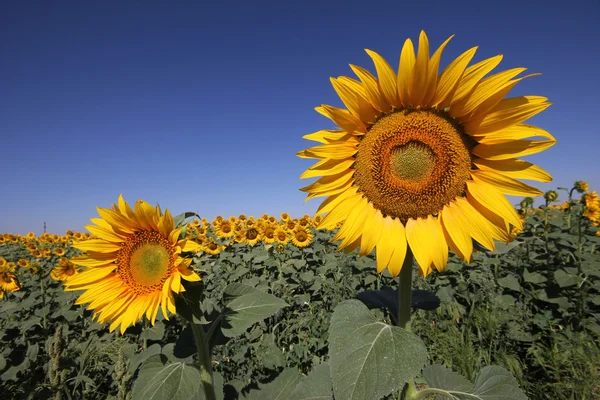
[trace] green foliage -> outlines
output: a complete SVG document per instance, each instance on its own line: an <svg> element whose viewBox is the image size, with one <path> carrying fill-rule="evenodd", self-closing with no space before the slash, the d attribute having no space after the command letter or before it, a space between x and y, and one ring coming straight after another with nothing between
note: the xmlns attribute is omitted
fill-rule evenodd
<svg viewBox="0 0 600 400"><path fill-rule="evenodd" d="M452 253L446 272L417 280L416 289L435 293L442 303L420 308L414 299L430 305L431 297L413 297L412 331L424 340L432 363L450 368L470 382L476 382L488 365L498 365L510 372L530 399L592 399L600 397L600 251L600 240L588 222L573 217L570 229L560 211L542 210L527 216L523 233L510 245L498 245L497 252L476 253L472 264L464 264ZM202 323L208 331L214 327L214 355L215 387L224 387L224 399L244 398L277 391L278 385L288 382L285 390L291 389L291 377L297 377L291 399L333 398L331 383L326 373L332 361L328 358L331 319L336 306L368 290L373 301L368 312L390 325L394 318L383 306L393 305L384 294L397 285L387 274L376 274L374 254L364 257L336 251L336 244L328 243L334 232L318 231L311 246L301 250L289 245L281 255L268 245L233 245L217 256L203 254L195 258L195 265L203 277ZM122 399L147 389L145 365L158 358L181 376L196 374L186 364L194 360L193 336L180 316L166 320L160 313L154 328L146 321L128 329L125 335L108 332L108 326L94 322L84 306L73 305L78 293L62 291L62 284L47 277L58 258L40 261L38 275L24 272L20 279L23 289L0 300L0 393L19 399L54 398L59 392L63 398ZM245 310L237 310L223 326L214 323L217 314L236 307L235 297L229 297L232 285L273 301L273 307L248 319L234 320ZM12 261L29 256L19 244L0 244L0 256ZM61 326L60 345L55 347L57 326ZM77 251L69 248L66 256L73 256Z"/></svg>

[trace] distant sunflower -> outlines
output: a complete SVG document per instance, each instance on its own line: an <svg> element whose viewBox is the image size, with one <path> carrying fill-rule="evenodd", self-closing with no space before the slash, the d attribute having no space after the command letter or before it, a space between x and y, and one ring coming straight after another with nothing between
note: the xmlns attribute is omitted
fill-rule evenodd
<svg viewBox="0 0 600 400"><path fill-rule="evenodd" d="M213 240L215 239L209 238L203 246L202 251L212 255L216 255L220 253L225 247L224 245L220 245Z"/></svg>
<svg viewBox="0 0 600 400"><path fill-rule="evenodd" d="M285 225L285 229L286 229L291 232L292 231L296 228L297 222L294 220L288 220Z"/></svg>
<svg viewBox="0 0 600 400"><path fill-rule="evenodd" d="M284 228L280 226L275 231L274 236L276 241L280 243L285 245L286 244L290 241L290 237L288 233Z"/></svg>
<svg viewBox="0 0 600 400"><path fill-rule="evenodd" d="M243 231L244 241L247 244L253 246L258 243L261 239L260 230L256 227L252 226L248 227Z"/></svg>
<svg viewBox="0 0 600 400"><path fill-rule="evenodd" d="M29 267L29 261L25 259L20 259L17 261L17 265L22 268L26 268Z"/></svg>
<svg viewBox="0 0 600 400"><path fill-rule="evenodd" d="M53 268L50 274L51 278L56 281L64 281L78 273L78 267L69 260L70 259L65 258L61 258L58 265Z"/></svg>
<svg viewBox="0 0 600 400"><path fill-rule="evenodd" d="M326 229L342 225L333 240L342 239L340 247L350 251L360 247L360 255L367 255L376 247L377 269L380 273L387 267L393 277L398 276L408 249L414 254L422 274L427 275L434 268L440 271L446 268L449 247L465 260L472 261L473 239L488 249L494 249L494 240L511 241L510 224L522 228L521 223L515 210L504 195L539 196L542 192L515 179L527 179L544 182L551 182L551 176L541 168L516 158L543 151L556 143L554 137L544 130L522 123L550 106L546 98L538 96L504 98L515 85L526 77L517 77L526 68L516 68L487 76L502 60L501 54L467 67L477 48L470 49L453 61L438 75L441 54L451 38L446 40L430 58L428 37L421 31L417 54L410 39L406 40L400 56L399 69L396 73L378 53L366 50L375 63L377 78L363 68L351 65L359 80L346 77L332 78L330 82L348 109L324 105L315 109L333 121L340 129L319 131L303 137L322 144L297 153L299 157L320 159L317 163L302 174L301 178L324 176L302 190L308 193L307 199L328 196L318 209L318 215L327 213L319 227ZM540 137L546 140L522 140L531 137Z"/></svg>
<svg viewBox="0 0 600 400"><path fill-rule="evenodd" d="M276 228L273 224L267 223L262 227L260 231L263 242L270 244L274 242L275 242L275 234Z"/></svg>
<svg viewBox="0 0 600 400"><path fill-rule="evenodd" d="M281 222L286 222L291 219L290 218L289 214L284 212L285 213L281 213L280 218Z"/></svg>
<svg viewBox="0 0 600 400"><path fill-rule="evenodd" d="M13 262L7 262L5 266L5 269L11 273L16 271L16 264Z"/></svg>
<svg viewBox="0 0 600 400"><path fill-rule="evenodd" d="M4 268L5 267L7 263L6 259L5 259L2 257L0 257L0 268Z"/></svg>
<svg viewBox="0 0 600 400"><path fill-rule="evenodd" d="M217 237L224 238L228 238L233 236L234 234L234 227L231 221L229 220L223 220L215 226L215 233Z"/></svg>
<svg viewBox="0 0 600 400"><path fill-rule="evenodd" d="M297 247L302 248L307 247L312 242L313 236L308 227L303 226L299 225L291 234L291 239L293 244Z"/></svg>
<svg viewBox="0 0 600 400"><path fill-rule="evenodd" d="M58 247L53 250L54 255L61 257L65 255L65 250L62 248Z"/></svg>
<svg viewBox="0 0 600 400"><path fill-rule="evenodd" d="M35 233L33 232L28 232L26 236L27 239L30 240L34 239L35 237Z"/></svg>
<svg viewBox="0 0 600 400"><path fill-rule="evenodd" d="M87 225L86 228L99 239L76 242L73 247L86 252L86 255L73 258L72 263L87 268L68 280L65 291L86 290L77 300L76 304L92 302L87 308L96 310L94 314L100 323L111 321L110 332L119 326L122 334L130 324L135 324L144 315L154 324L160 306L164 317L168 319L167 309L175 315L176 311L173 293L180 293L184 291L181 280L198 281L200 277L188 268L192 259L182 257L181 252L198 251L201 246L190 240L179 240L181 229L175 228L173 218L168 210L162 215L158 206L154 207L142 200L136 202L133 210L120 195L117 203L112 209L96 208L101 217L90 219L97 225Z"/></svg>

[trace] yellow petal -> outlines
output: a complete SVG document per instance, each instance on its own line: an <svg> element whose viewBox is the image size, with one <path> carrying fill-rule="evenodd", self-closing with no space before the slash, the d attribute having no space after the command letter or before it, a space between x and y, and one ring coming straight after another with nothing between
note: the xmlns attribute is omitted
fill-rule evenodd
<svg viewBox="0 0 600 400"><path fill-rule="evenodd" d="M472 153L475 156L490 160L506 160L525 156L541 152L553 146L557 142L549 140L516 140L512 141L508 140L501 140L499 141L488 141L485 143L481 143L473 148Z"/></svg>
<svg viewBox="0 0 600 400"><path fill-rule="evenodd" d="M302 152L298 153L298 156L306 158L314 158L347 159L354 156L358 151L358 140L352 140L336 144L328 144L312 147Z"/></svg>
<svg viewBox="0 0 600 400"><path fill-rule="evenodd" d="M361 199L357 204L350 212L343 225L331 241L335 241L339 238L344 238L339 247L341 249L352 243L359 238L363 232L365 218L367 215L365 208L369 207L366 199L361 198Z"/></svg>
<svg viewBox="0 0 600 400"><path fill-rule="evenodd" d="M370 254L375 247L381 236L381 231L383 224L383 217L380 211L369 205L366 209L366 214L364 230L361 238L359 255L364 256Z"/></svg>
<svg viewBox="0 0 600 400"><path fill-rule="evenodd" d="M446 103L448 98L451 98L455 90L455 89L464 73L466 67L473 57L478 47L475 47L462 54L450 63L444 70L440 76L437 86L432 105L440 105L441 109L447 107Z"/></svg>
<svg viewBox="0 0 600 400"><path fill-rule="evenodd" d="M90 250L102 253L119 251L121 248L119 244L112 243L102 239L89 239L84 241L79 241L72 244L72 247L82 251L86 251Z"/></svg>
<svg viewBox="0 0 600 400"><path fill-rule="evenodd" d="M515 209L508 201L504 195L491 185L483 182L467 181L467 192L473 197L482 205L508 222L522 229L522 223Z"/></svg>
<svg viewBox="0 0 600 400"><path fill-rule="evenodd" d="M485 143L490 142L495 143L500 141L513 140L519 140L534 137L543 137L554 142L557 140L550 133L538 127L526 124L519 124L504 129L481 135L473 135L474 139L481 143Z"/></svg>
<svg viewBox="0 0 600 400"><path fill-rule="evenodd" d="M492 233L489 227L489 221L473 207L467 199L463 198L457 198L455 201L458 211L464 218L462 219L463 225L467 227L467 230L472 238L487 249L494 250L495 246Z"/></svg>
<svg viewBox="0 0 600 400"><path fill-rule="evenodd" d="M399 219L394 219L390 229L391 229L391 234L390 234L394 241L394 249L389 261L388 270L393 278L397 277L400 273L406 257L407 249L407 245L405 229L403 225ZM409 267L412 268L412 263Z"/></svg>
<svg viewBox="0 0 600 400"><path fill-rule="evenodd" d="M410 88L409 92L410 98L410 105L421 105L423 99L427 93L428 81L429 46L428 39L424 31L421 31L419 39L418 53L410 79Z"/></svg>
<svg viewBox="0 0 600 400"><path fill-rule="evenodd" d="M502 55L497 55L497 56L486 59L471 66L466 69L463 76L460 81L452 98L452 103L450 104L451 110L454 105L459 102L473 92L473 91L482 78L495 68L501 61L503 57Z"/></svg>
<svg viewBox="0 0 600 400"><path fill-rule="evenodd" d="M390 111L391 106L379 89L379 85L377 79L367 70L359 66L354 65L350 65L351 68L361 81L365 90L365 94L371 105L377 110L381 112L386 112Z"/></svg>
<svg viewBox="0 0 600 400"><path fill-rule="evenodd" d="M321 130L316 132L309 134L303 136L304 139L310 140L318 142L325 144L328 144L332 142L340 139L348 134L345 130Z"/></svg>
<svg viewBox="0 0 600 400"><path fill-rule="evenodd" d="M380 238L376 245L376 252L377 272L380 273L388 266L395 247L400 241L395 235L396 232L394 228L394 220L389 217L383 218L383 223L381 226L381 233Z"/></svg>
<svg viewBox="0 0 600 400"><path fill-rule="evenodd" d="M330 78L333 86L342 101L346 106L350 112L362 121L371 124L375 122L375 117L377 114L371 105L361 94L356 92L349 86L345 83L346 81L342 79L338 79Z"/></svg>
<svg viewBox="0 0 600 400"><path fill-rule="evenodd" d="M471 94L467 96L460 102L452 105L449 113L453 118L461 117L472 112L486 100L510 84L510 80L522 72L526 70L526 68L516 68L503 71L484 79L478 83Z"/></svg>
<svg viewBox="0 0 600 400"><path fill-rule="evenodd" d="M362 196L359 194L354 194L344 199L324 217L319 225L320 229L331 229L339 222L346 219L346 218L355 205L360 201Z"/></svg>
<svg viewBox="0 0 600 400"><path fill-rule="evenodd" d="M412 88L412 78L414 66L416 61L413 43L410 39L406 39L401 52L397 78L397 90L401 103L406 106L412 105L411 104L410 92Z"/></svg>
<svg viewBox="0 0 600 400"><path fill-rule="evenodd" d="M505 219L489 209L478 201L469 193L467 193L467 202L475 209L477 213L484 217L486 228L494 239L507 243L513 240L510 234L510 225Z"/></svg>
<svg viewBox="0 0 600 400"><path fill-rule="evenodd" d="M467 225L464 217L460 212L455 202L451 202L445 206L440 214L444 233L447 241L456 254L468 263L472 263L472 257L473 245L471 236L468 230L469 225Z"/></svg>
<svg viewBox="0 0 600 400"><path fill-rule="evenodd" d="M86 229L93 235L100 239L111 242L116 243L121 243L127 240L127 235L119 234L115 233L112 228L104 228L99 226L89 225L85 225Z"/></svg>
<svg viewBox="0 0 600 400"><path fill-rule="evenodd" d="M106 266L116 261L116 256L112 255L108 257L96 257L98 256L91 257L88 251L88 254L79 256L75 256L70 259L73 264L80 266L89 267L93 267ZM102 253L97 253L97 255L105 255Z"/></svg>
<svg viewBox="0 0 600 400"><path fill-rule="evenodd" d="M324 214L329 212L344 200L352 195L356 194L358 187L352 187L347 190L341 193L334 195L332 195L322 202L319 206L317 210L316 214Z"/></svg>
<svg viewBox="0 0 600 400"><path fill-rule="evenodd" d="M303 173L300 177L300 179L304 179L311 178L318 176L329 176L338 174L349 169L353 165L355 161L354 159L342 160L329 159L325 159L318 162Z"/></svg>
<svg viewBox="0 0 600 400"><path fill-rule="evenodd" d="M196 242L195 242L191 240L185 240L182 247L182 252L192 252L196 253L199 252L202 246Z"/></svg>
<svg viewBox="0 0 600 400"><path fill-rule="evenodd" d="M465 124L465 130L474 136L498 131L523 122L544 110L552 104L546 101L547 98L539 96L521 96L502 100L485 116L481 122L477 121L470 121Z"/></svg>
<svg viewBox="0 0 600 400"><path fill-rule="evenodd" d="M438 75L439 67L440 62L443 51L449 42L455 35L452 35L443 43L440 46L435 52L429 61L428 65L427 76L427 88L426 93L422 101L423 106L427 107L432 105L433 98L436 92Z"/></svg>
<svg viewBox="0 0 600 400"><path fill-rule="evenodd" d="M372 59L376 69L381 90L389 104L397 108L400 108L400 103L397 88L397 75L387 61L377 53L368 49L364 49Z"/></svg>
<svg viewBox="0 0 600 400"><path fill-rule="evenodd" d="M473 162L480 170L490 170L495 171L511 178L532 180L542 182L552 182L552 176L545 170L529 162L517 159L497 160L478 159L473 160Z"/></svg>
<svg viewBox="0 0 600 400"><path fill-rule="evenodd" d="M315 193L326 193L336 189L347 184L351 180L355 170L345 170L337 174L329 176L325 176L319 179L311 184L299 189L304 192Z"/></svg>
<svg viewBox="0 0 600 400"><path fill-rule="evenodd" d="M482 181L492 185L502 193L515 196L539 196L543 194L543 192L536 188L491 170L475 170L470 172L472 177L475 181Z"/></svg>
<svg viewBox="0 0 600 400"><path fill-rule="evenodd" d="M409 219L406 224L406 238L412 252L423 274L426 275L426 273L432 264L432 254L431 249L432 239L429 235L429 227L425 219L419 218L417 219Z"/></svg>
<svg viewBox="0 0 600 400"><path fill-rule="evenodd" d="M366 132L366 127L362 121L355 116L348 110L335 107L327 105L323 105L320 107L316 107L315 110L330 119L338 126L344 130L348 132Z"/></svg>
<svg viewBox="0 0 600 400"><path fill-rule="evenodd" d="M71 277L66 283L65 290L80 290L80 287L85 286L97 281L105 278L112 273L115 269L117 265L110 265L108 266L91 268L87 270L81 272Z"/></svg>

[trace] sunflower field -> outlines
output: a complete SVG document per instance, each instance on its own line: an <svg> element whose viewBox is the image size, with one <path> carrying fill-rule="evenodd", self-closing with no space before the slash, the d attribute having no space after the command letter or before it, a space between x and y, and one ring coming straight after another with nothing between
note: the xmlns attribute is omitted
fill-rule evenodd
<svg viewBox="0 0 600 400"><path fill-rule="evenodd" d="M446 271L417 281L412 300L412 329L425 339L432 362L452 369L471 381L485 365L496 364L510 371L529 398L566 399L591 399L600 397L600 241L598 226L598 199L595 192L583 192L583 197L556 205L557 193L547 192L547 205L534 209L527 198L516 208L525 225L512 242L498 247L495 252L479 249L468 264L451 253ZM217 398L236 399L275 398L286 384L309 385L300 378L328 362L329 332L333 309L346 299L358 298L384 319L392 320L395 314L383 307L394 283L389 273L377 274L373 254L360 258L356 252L338 252L331 239L339 229L319 230L320 216L294 219L286 214L278 216L216 218L213 222L191 218L185 226L186 236L201 246L192 261L202 278L204 292L202 324L213 320L211 315L228 306L222 300L233 284L242 284L248 295L269 294L275 299L273 312L267 312L259 322L223 327L215 338L212 364L216 381L221 381L224 389ZM141 398L146 382L143 368L149 360L171 362L193 361L196 353L192 331L179 315L167 319L159 308L154 325L146 319L121 333L109 330L109 325L94 321L85 306L75 304L78 293L64 290L65 284L81 269L69 260L83 253L72 245L95 239L92 235L69 231L64 235L0 235L0 344L0 390L4 398L118 399ZM426 387L426 380L419 376L416 385ZM320 389L332 393L327 386Z"/></svg>
<svg viewBox="0 0 600 400"><path fill-rule="evenodd" d="M366 49L377 75L351 64L355 77L330 78L333 87L346 109L323 104L315 109L337 126L303 136L318 144L296 153L299 158L318 160L299 177L319 179L300 189L311 199L324 196L315 216L270 215L218 217L211 222L190 211L173 217L169 210L138 200L130 206L121 195L110 208L99 208L86 233L68 231L65 235L0 234L0 391L3 399L248 399L417 400L439 398L457 400L600 399L600 198L584 181L545 192L520 181L552 182L552 174L520 157L540 153L556 144L553 134L525 122L552 105L545 96L506 97L516 84L539 73L520 76L527 68L514 68L489 75L502 61L502 54L469 65L478 47L465 51L439 72L441 55L452 37L443 42L431 56L428 36L421 30L417 49L409 38L404 42L397 71L375 51ZM515 206L505 196L526 197ZM543 196L542 205L534 207L534 196Z"/></svg>

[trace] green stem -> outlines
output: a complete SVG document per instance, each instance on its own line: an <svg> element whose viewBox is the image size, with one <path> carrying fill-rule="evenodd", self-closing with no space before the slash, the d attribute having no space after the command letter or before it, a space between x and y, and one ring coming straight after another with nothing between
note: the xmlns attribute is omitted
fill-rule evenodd
<svg viewBox="0 0 600 400"><path fill-rule="evenodd" d="M197 349L199 360L199 368L203 387L206 400L216 400L212 369L212 362L210 350L202 325L190 322L190 325L193 332Z"/></svg>
<svg viewBox="0 0 600 400"><path fill-rule="evenodd" d="M397 324L399 327L410 331L412 284L413 260L413 255L411 249L409 247L400 272L397 293ZM400 399L413 399L417 394L416 387L412 378L404 387L400 394Z"/></svg>
<svg viewBox="0 0 600 400"><path fill-rule="evenodd" d="M582 252L582 228L581 223L583 216L578 216L578 251L577 274L579 279L581 279L582 273L582 261L583 257ZM585 314L585 280L580 282L579 291L579 326L582 327Z"/></svg>

